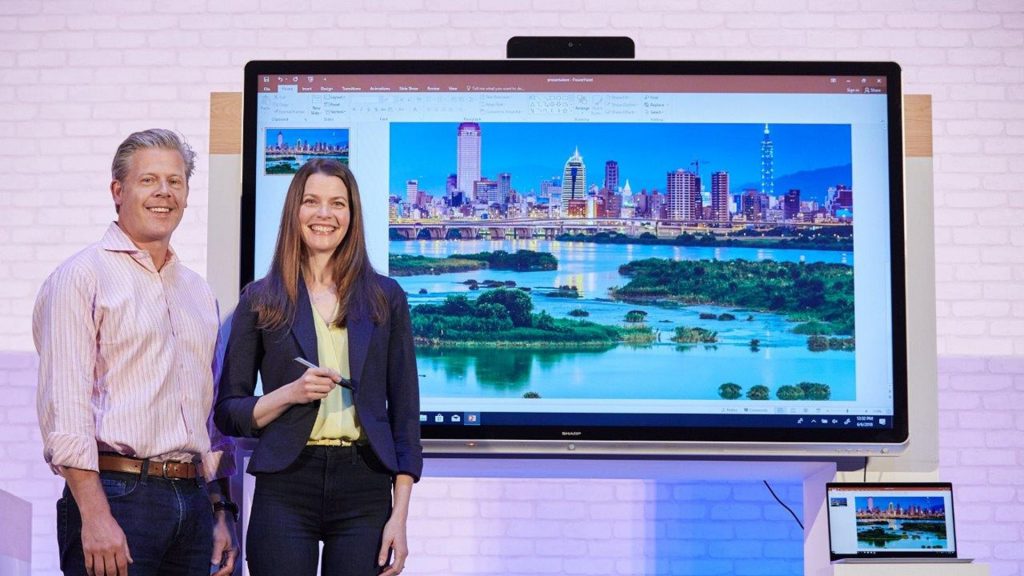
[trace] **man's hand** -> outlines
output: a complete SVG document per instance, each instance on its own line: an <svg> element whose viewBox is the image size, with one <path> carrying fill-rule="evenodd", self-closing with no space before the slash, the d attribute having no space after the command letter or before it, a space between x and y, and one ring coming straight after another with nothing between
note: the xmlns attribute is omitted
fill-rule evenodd
<svg viewBox="0 0 1024 576"><path fill-rule="evenodd" d="M387 568L381 572L379 576L396 576L402 572L409 552L408 548L405 522L393 516L386 524L383 531L383 539L378 559L378 566L383 567ZM395 554L392 563L386 566L390 550Z"/></svg>
<svg viewBox="0 0 1024 576"><path fill-rule="evenodd" d="M238 555L238 550L235 527L233 520L228 512L223 510L215 513L213 531L213 550L211 558L211 567L220 567L217 571L212 573L211 576L230 576L233 572L236 559Z"/></svg>
<svg viewBox="0 0 1024 576"><path fill-rule="evenodd" d="M124 532L107 509L106 513L82 514L83 519L81 536L86 570L90 576L128 576L128 564L133 563Z"/></svg>
<svg viewBox="0 0 1024 576"><path fill-rule="evenodd" d="M91 576L128 576L128 564L133 562L129 550L125 534L111 513L109 505L97 472L72 468L64 468L63 473L77 505L82 519L81 537L86 571Z"/></svg>

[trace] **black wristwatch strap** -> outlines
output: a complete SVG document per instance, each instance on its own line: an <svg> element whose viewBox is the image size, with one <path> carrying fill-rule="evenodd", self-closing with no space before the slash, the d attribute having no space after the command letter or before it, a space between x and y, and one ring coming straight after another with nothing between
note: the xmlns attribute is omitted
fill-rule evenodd
<svg viewBox="0 0 1024 576"><path fill-rule="evenodd" d="M214 513L221 511L226 511L230 513L234 521L238 522L239 509L236 503L228 500L220 500L212 504L212 508Z"/></svg>

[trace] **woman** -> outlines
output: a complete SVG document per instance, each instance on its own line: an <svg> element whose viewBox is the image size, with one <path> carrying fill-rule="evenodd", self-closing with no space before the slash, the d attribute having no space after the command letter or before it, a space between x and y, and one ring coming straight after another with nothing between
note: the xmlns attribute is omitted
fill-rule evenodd
<svg viewBox="0 0 1024 576"><path fill-rule="evenodd" d="M333 159L313 159L300 168L288 188L270 273L244 289L232 323L214 422L228 435L260 438L247 469L257 478L246 542L247 561L253 576L315 575L319 541L324 543L322 575L399 575L407 557L406 526L411 489L422 470L417 377L407 298L396 282L373 271L366 250L360 198L356 182L348 167ZM253 396L259 373L264 395Z"/></svg>

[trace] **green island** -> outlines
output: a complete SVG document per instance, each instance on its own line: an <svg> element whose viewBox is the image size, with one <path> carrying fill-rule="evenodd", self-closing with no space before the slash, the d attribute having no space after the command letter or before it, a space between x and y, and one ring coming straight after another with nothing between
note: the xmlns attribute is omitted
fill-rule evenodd
<svg viewBox="0 0 1024 576"><path fill-rule="evenodd" d="M808 337L807 344L808 349L813 352L817 352L829 350L850 351L855 350L855 340L852 336L848 338L828 337L819 334L815 334Z"/></svg>
<svg viewBox="0 0 1024 576"><path fill-rule="evenodd" d="M287 162L282 163L268 164L265 171L267 175L274 175L293 174L297 172L297 169ZM294 160L294 156L290 158L282 158L282 160Z"/></svg>
<svg viewBox="0 0 1024 576"><path fill-rule="evenodd" d="M858 531L857 536L858 541L870 544L879 547L884 547L887 543L904 539L906 537L901 534L890 532L884 528L869 528L869 529Z"/></svg>
<svg viewBox="0 0 1024 576"><path fill-rule="evenodd" d="M736 247L849 251L853 249L852 226L805 226L801 227L764 225L744 227L738 230L695 232L684 232L672 238L660 238L652 232L644 232L635 237L612 231L603 231L595 234L569 233L559 235L555 238L561 241L590 242L602 244L635 244L710 247Z"/></svg>
<svg viewBox="0 0 1024 576"><path fill-rule="evenodd" d="M461 295L448 296L443 303L417 305L411 309L413 335L416 345L437 348L534 348L609 349L621 343L646 344L654 340L654 331L645 326L621 327L603 325L583 320L569 319L556 319L546 312L533 313L533 303L529 294L515 289L498 288L486 291L473 300Z"/></svg>
<svg viewBox="0 0 1024 576"><path fill-rule="evenodd" d="M486 262L458 257L436 258L414 255L407 255L389 254L389 275L397 277L424 275L433 275L480 270L486 268Z"/></svg>
<svg viewBox="0 0 1024 576"><path fill-rule="evenodd" d="M933 533L943 537L946 537L946 527L944 522L938 521L921 521L914 524L914 528L920 531Z"/></svg>
<svg viewBox="0 0 1024 576"><path fill-rule="evenodd" d="M730 313L725 313L717 314L705 312L701 312L698 317L702 320L708 320L731 321L736 320L736 316Z"/></svg>
<svg viewBox="0 0 1024 576"><path fill-rule="evenodd" d="M554 298L580 299L580 295L578 289L574 286L562 285L554 289L540 288L536 289L537 293L543 296Z"/></svg>
<svg viewBox="0 0 1024 576"><path fill-rule="evenodd" d="M710 344L717 343L718 339L717 332L698 327L685 327L681 326L675 328L674 334L671 338L671 341L681 344Z"/></svg>
<svg viewBox="0 0 1024 576"><path fill-rule="evenodd" d="M831 389L829 385L815 382L801 382L795 385L782 385L776 391L776 397L780 400L829 400L831 396ZM765 385L754 385L744 395L742 386L732 382L726 382L719 387L718 393L721 398L727 400L735 400L744 396L750 400L770 400L771 390Z"/></svg>
<svg viewBox="0 0 1024 576"><path fill-rule="evenodd" d="M614 297L625 301L663 305L713 305L764 311L787 315L789 320L801 323L793 329L812 338L818 336L852 336L854 327L854 284L853 267L845 264L733 260L676 261L665 259L651 258L627 263L619 267L619 273L631 279L626 285L613 290ZM824 349L853 350L853 338L839 338L835 344L826 338ZM809 350L822 351L820 340L815 339L813 348L809 340Z"/></svg>
<svg viewBox="0 0 1024 576"><path fill-rule="evenodd" d="M558 269L558 261L551 253L526 250L519 250L514 253L499 250L494 252L485 252L438 258L414 255L389 254L389 269L390 275L399 277L420 275L432 275L488 269L499 270L509 270L520 272L554 270Z"/></svg>

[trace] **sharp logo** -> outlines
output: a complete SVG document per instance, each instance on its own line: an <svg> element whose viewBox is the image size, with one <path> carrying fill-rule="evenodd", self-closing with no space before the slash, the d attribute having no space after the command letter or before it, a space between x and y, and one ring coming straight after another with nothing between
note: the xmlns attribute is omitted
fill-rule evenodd
<svg viewBox="0 0 1024 576"><path fill-rule="evenodd" d="M582 436L582 432L580 431L562 431L561 434L564 437L577 437Z"/></svg>

